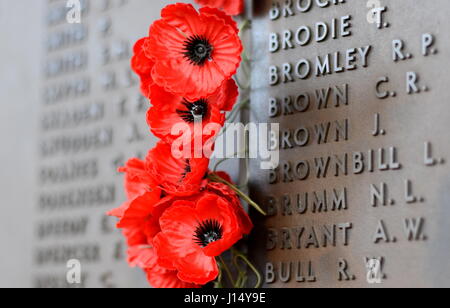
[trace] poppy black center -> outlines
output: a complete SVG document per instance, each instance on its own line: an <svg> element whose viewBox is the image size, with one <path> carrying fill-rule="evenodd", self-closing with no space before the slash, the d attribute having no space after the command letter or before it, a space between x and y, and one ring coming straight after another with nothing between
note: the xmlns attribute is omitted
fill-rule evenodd
<svg viewBox="0 0 450 308"><path fill-rule="evenodd" d="M188 174L192 172L192 170L191 165L189 160L186 160L185 163L185 167L183 171L182 176L180 180L180 184L183 180L185 180Z"/></svg>
<svg viewBox="0 0 450 308"><path fill-rule="evenodd" d="M189 102L185 100L182 104L186 107L186 110L177 110L178 115L186 122L188 123L192 123L197 120L197 119L202 120L207 117L208 111L208 104L207 100L203 99L202 99L195 102Z"/></svg>
<svg viewBox="0 0 450 308"><path fill-rule="evenodd" d="M184 43L184 51L183 53L187 59L188 58L191 63L197 65L201 66L205 64L207 60L210 60L212 55L213 47L205 37L197 35L193 35Z"/></svg>
<svg viewBox="0 0 450 308"><path fill-rule="evenodd" d="M204 248L210 244L215 242L221 240L223 236L223 229L219 222L215 220L210 219L200 223L196 230L194 235L194 239L195 243Z"/></svg>

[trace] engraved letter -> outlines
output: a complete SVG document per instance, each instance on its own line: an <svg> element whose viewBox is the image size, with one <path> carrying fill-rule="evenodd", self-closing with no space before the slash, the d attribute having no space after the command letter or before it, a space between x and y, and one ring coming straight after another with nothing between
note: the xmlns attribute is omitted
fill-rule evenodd
<svg viewBox="0 0 450 308"><path fill-rule="evenodd" d="M279 50L279 41L278 34L276 33L271 33L270 35L269 50L272 54L273 53Z"/></svg>
<svg viewBox="0 0 450 308"><path fill-rule="evenodd" d="M424 222L425 222L423 218L413 219L415 218L411 219L405 219L404 224L404 229L409 241L415 241L426 240L426 236L422 235L422 231Z"/></svg>
<svg viewBox="0 0 450 308"><path fill-rule="evenodd" d="M267 284L271 284L275 282L276 277L275 276L274 267L272 263L267 263L266 266L266 271L265 279Z"/></svg>
<svg viewBox="0 0 450 308"><path fill-rule="evenodd" d="M422 39L422 53L424 56L428 56L430 53L430 47L433 46L434 42L434 38L432 34L426 33L428 34L423 34Z"/></svg>
<svg viewBox="0 0 450 308"><path fill-rule="evenodd" d="M393 40L392 46L393 48L393 59L396 63L399 59L404 61L405 57L402 51L404 46L403 41L399 40Z"/></svg>
<svg viewBox="0 0 450 308"><path fill-rule="evenodd" d="M373 207L377 207L379 203L384 206L388 205L387 204L387 186L385 183L381 183L381 187L380 189L375 185L371 185L370 191L371 197L371 206Z"/></svg>
<svg viewBox="0 0 450 308"><path fill-rule="evenodd" d="M272 86L277 85L279 81L278 70L277 66L270 66L270 85Z"/></svg>
<svg viewBox="0 0 450 308"><path fill-rule="evenodd" d="M420 91L417 85L418 79L418 77L416 73L414 72L407 72L407 82L406 80L407 92L408 94L419 93Z"/></svg>

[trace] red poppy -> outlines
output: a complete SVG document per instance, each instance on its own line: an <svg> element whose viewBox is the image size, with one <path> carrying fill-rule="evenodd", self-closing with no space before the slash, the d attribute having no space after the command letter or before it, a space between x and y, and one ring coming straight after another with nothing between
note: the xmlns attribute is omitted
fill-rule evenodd
<svg viewBox="0 0 450 308"><path fill-rule="evenodd" d="M154 268L146 269L148 283L155 288L168 288L191 289L200 288L200 286L192 283L188 283L183 281L179 279L177 271L173 270L168 270L158 266Z"/></svg>
<svg viewBox="0 0 450 308"><path fill-rule="evenodd" d="M164 88L168 92L174 93L185 98L190 101L195 101L212 95L226 81L235 74L241 60L242 44L234 26L227 20L223 18L224 14L218 10L210 9L203 11L197 12L191 4L178 3L164 8L161 13L162 19L155 22L150 29L150 36L145 47L146 55L155 62L152 72L152 76L156 84Z"/></svg>
<svg viewBox="0 0 450 308"><path fill-rule="evenodd" d="M239 198L235 192L228 186L224 184L215 182L208 181L207 185L198 193L194 195L188 197L184 197L168 196L162 199L158 204L159 207L164 208L168 208L176 202L182 200L196 202L203 197L205 193L215 194L227 200L233 207L235 211L236 217L238 218L239 226L243 233L247 235L250 234L254 226L249 216L242 206L241 202ZM218 171L216 174L229 183L233 184L231 177L225 172Z"/></svg>
<svg viewBox="0 0 450 308"><path fill-rule="evenodd" d="M124 167L119 168L119 172L125 173L125 177L124 184L127 200L122 206L109 212L108 215L113 216L120 218L123 216L124 212L129 206L131 201L147 192L151 192L153 190L150 184L151 180L148 173L145 168L145 162L137 158L133 158L126 163Z"/></svg>
<svg viewBox="0 0 450 308"><path fill-rule="evenodd" d="M232 110L236 102L239 95L239 91L238 87L233 79L230 79L224 83L210 98L211 102L215 105L221 110L227 112Z"/></svg>
<svg viewBox="0 0 450 308"><path fill-rule="evenodd" d="M125 189L128 199L133 199L136 197L141 195L146 192L152 191L151 184L151 179L148 173L145 168L145 162L137 158L133 158L128 161L124 166L118 169L119 172L125 173Z"/></svg>
<svg viewBox="0 0 450 308"><path fill-rule="evenodd" d="M197 0L195 1L201 5L208 7L222 9L226 14L233 15L240 15L244 10L244 1L242 0Z"/></svg>
<svg viewBox="0 0 450 308"><path fill-rule="evenodd" d="M128 258L128 262L131 267L138 267L144 269L153 267L157 265L157 256L154 249L150 245L146 245L145 244L132 246L128 248L127 252Z"/></svg>
<svg viewBox="0 0 450 308"><path fill-rule="evenodd" d="M117 226L119 228L128 228L126 229L139 228L146 235L149 242L151 243L155 235L160 232L159 219L166 208L165 206L160 206L160 201L161 191L157 190L153 192L147 193L131 202L129 208L124 213Z"/></svg>
<svg viewBox="0 0 450 308"><path fill-rule="evenodd" d="M175 270L168 270L162 267L158 263L158 257L153 247L143 242L143 243L132 246L127 250L128 258L128 262L131 267L138 267L144 270L150 285L155 288L198 288L199 286L181 281L177 276L178 272Z"/></svg>
<svg viewBox="0 0 450 308"><path fill-rule="evenodd" d="M147 121L154 135L168 142L172 142L181 136L188 133L192 140L195 134L200 134L204 144L208 140L216 136L225 123L226 118L222 110L227 111L232 109L237 99L238 94L238 90L234 81L230 80L220 87L218 91L210 97L191 102L177 95L166 92L163 88L156 86L152 87L152 100L153 107L149 109L147 116ZM171 131L176 127L185 127L190 129L187 131ZM201 122L201 125L197 132L194 128L196 121ZM203 130L207 127L213 128L209 134Z"/></svg>
<svg viewBox="0 0 450 308"><path fill-rule="evenodd" d="M161 202L162 191L156 185L152 185L153 179L146 169L146 163L136 158L128 161L125 166L118 170L125 173L125 188L128 199L123 205L116 209L109 212L108 215L117 217L119 220L117 227L125 230L130 245L134 245L143 237L142 234L151 242L154 236L160 231L159 224L159 218L164 210L168 206L165 202Z"/></svg>
<svg viewBox="0 0 450 308"><path fill-rule="evenodd" d="M235 192L228 186L224 184L215 182L209 182L206 188L206 191L216 194L221 197L225 199L234 207L236 215L239 221L240 227L243 233L249 235L254 226L250 218L242 206L241 202L239 198ZM223 172L215 172L218 176L230 183L233 184L231 177L227 173Z"/></svg>
<svg viewBox="0 0 450 308"><path fill-rule="evenodd" d="M139 267L143 269L157 265L157 261L156 256L153 249L146 249L152 247L149 243L145 234L142 229L136 228L132 228L130 229L123 229L123 234L127 241L128 246L127 255L128 256L127 261L130 267Z"/></svg>
<svg viewBox="0 0 450 308"><path fill-rule="evenodd" d="M227 250L242 238L243 234L238 222L233 206L226 200L214 194L206 193L197 202L183 201L177 201L161 216L160 221L162 232L155 237L154 243L158 256L166 261L161 265L166 266L169 259L174 268L178 270L178 277L184 281L203 285L217 278L219 271L215 258Z"/></svg>
<svg viewBox="0 0 450 308"><path fill-rule="evenodd" d="M143 38L137 41L133 49L134 54L131 60L131 66L133 70L140 78L141 90L142 94L146 97L150 97L150 91L151 87L154 83L151 74L154 64L152 60L146 56L144 49L148 38Z"/></svg>
<svg viewBox="0 0 450 308"><path fill-rule="evenodd" d="M172 153L172 147L170 144L160 141L154 149L149 152L146 162L146 167L154 183L166 193L176 196L190 196L197 193L206 185L205 176L208 170L209 159L205 158L176 158Z"/></svg>
<svg viewBox="0 0 450 308"><path fill-rule="evenodd" d="M162 267L158 263L158 258L154 249L150 246L140 245L142 246L133 246L128 249L128 260L131 267L138 267L143 269L146 273L147 279L150 285L155 288L199 288L199 286L194 284L184 282L179 279L177 275L179 273L175 270L168 270Z"/></svg>
<svg viewBox="0 0 450 308"><path fill-rule="evenodd" d="M160 231L158 219L162 212L153 211L153 216L149 214L151 210L147 210L143 208L139 211L133 208L133 202L130 210L125 211L122 223L128 227L123 229L123 233L127 241L129 247L127 251L128 259L128 264L132 267L140 267L145 271L149 283L152 287L159 288L198 288L199 286L194 284L183 282L178 278L176 270L171 270L161 267L158 263L158 258L149 238L148 233L148 225L156 226L155 230ZM163 200L160 201L161 209L166 208L169 204ZM153 217L157 217L156 221ZM149 206L150 209L153 207ZM131 215L131 217L126 216Z"/></svg>
<svg viewBox="0 0 450 308"><path fill-rule="evenodd" d="M129 229L123 229L122 232L126 240L127 245L130 247L138 246L143 245L149 245L148 238L144 233L142 229L138 228L131 228Z"/></svg>

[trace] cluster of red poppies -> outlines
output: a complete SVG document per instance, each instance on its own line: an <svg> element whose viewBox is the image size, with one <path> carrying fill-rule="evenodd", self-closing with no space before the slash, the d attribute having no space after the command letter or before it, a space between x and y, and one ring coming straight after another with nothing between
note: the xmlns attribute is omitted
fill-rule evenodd
<svg viewBox="0 0 450 308"><path fill-rule="evenodd" d="M150 29L150 35L138 41L135 45L131 68L140 76L142 92L152 103L147 116L150 129L160 140L156 147L150 151L145 160L131 159L119 171L124 172L127 201L109 214L119 218L118 227L122 229L128 244L128 260L131 266L140 267L146 271L149 282L153 287L198 287L215 280L220 275L216 258L229 249L254 227L241 205L240 199L232 188L229 176L222 172L212 174L209 170L209 157L189 155L181 157L173 154L173 143L181 136L171 129L179 123L193 129L199 121L202 126L213 123L223 127L225 120L225 112L232 110L238 96L238 89L232 78L240 64L242 48L236 23L224 11L207 7L197 10L190 4L173 4L162 9L161 19L154 22ZM202 143L215 137L218 132L214 130L207 139L201 138ZM218 178L224 181L214 181L210 179Z"/></svg>

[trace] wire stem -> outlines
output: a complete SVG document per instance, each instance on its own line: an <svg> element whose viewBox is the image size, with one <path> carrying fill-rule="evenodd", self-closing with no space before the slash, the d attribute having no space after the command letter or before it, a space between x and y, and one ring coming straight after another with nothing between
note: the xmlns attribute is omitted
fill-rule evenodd
<svg viewBox="0 0 450 308"><path fill-rule="evenodd" d="M242 32L242 31L247 30L245 29L250 28L251 24L251 21L249 19L245 19L239 26L239 32L241 36Z"/></svg>
<svg viewBox="0 0 450 308"><path fill-rule="evenodd" d="M234 282L233 276L231 272L231 271L228 266L224 260L222 256L219 256L218 258L227 276L230 281L230 283L234 286L235 284L235 280Z"/></svg>
<svg viewBox="0 0 450 308"><path fill-rule="evenodd" d="M261 274L256 268L245 255L234 249L233 248L233 253L235 256L235 260L234 261L236 265L238 259L240 259L246 263L255 274L257 278L257 282L254 288L259 289L262 285L262 276Z"/></svg>
<svg viewBox="0 0 450 308"><path fill-rule="evenodd" d="M267 216L267 213L256 203L248 196L240 190L234 185L225 180L216 174L212 173L208 175L209 179L216 182L219 182L228 186L250 205L253 207L260 213L264 216Z"/></svg>

